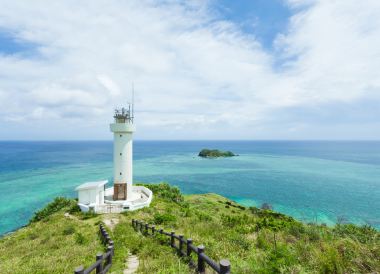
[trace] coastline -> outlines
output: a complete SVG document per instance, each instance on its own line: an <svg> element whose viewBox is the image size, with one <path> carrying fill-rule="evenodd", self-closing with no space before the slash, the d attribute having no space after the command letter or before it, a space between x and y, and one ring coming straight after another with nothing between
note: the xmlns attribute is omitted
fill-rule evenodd
<svg viewBox="0 0 380 274"><path fill-rule="evenodd" d="M230 200L234 202L239 205L249 208L250 207L255 207L259 208L263 204L252 199L248 199L235 197L231 197L223 196L219 194L211 192L206 192L208 193L204 193L182 194L186 197L191 198L192 196L203 195L213 195L222 197L223 199ZM334 222L326 217L325 221L319 221L324 219L322 218L317 219L317 221L311 219L307 220L301 218L297 218L296 216L286 213L286 209L284 210L278 210L279 205L273 205L273 211L287 216L293 218L298 221L306 225L307 224L325 225L333 229L338 223ZM27 228L30 224L28 223L18 227L10 231L0 234L0 239L8 236L15 233L24 228ZM352 223L347 221L343 224L351 224L357 226L363 226L369 224L361 223ZM380 228L375 226L370 226L373 228L380 232ZM38 211L44 207L42 207L36 210ZM72 199L72 197L67 197L68 199Z"/></svg>
<svg viewBox="0 0 380 274"><path fill-rule="evenodd" d="M368 220L375 225L380 219L380 213L373 209L380 208L380 185L376 178L380 178L380 142L311 142L221 141L216 143L212 141L182 142L136 141L134 153L134 181L153 182L166 181L178 186L185 193L196 193L215 192L226 197L252 200L260 205L265 202L272 204L279 211L296 217L301 220L312 221L316 215L325 214L334 221L340 216L344 216L359 224L363 224ZM0 206L0 227L9 232L25 224L35 210L56 196L75 197L74 188L84 182L105 179L112 181L112 141L98 142L32 142L0 143L0 186L8 191ZM216 147L225 150L231 150L241 156L234 158L210 160L194 156L202 147ZM22 189L27 189L27 198L25 193Z"/></svg>
<svg viewBox="0 0 380 274"><path fill-rule="evenodd" d="M99 223L110 224L110 219L116 220L112 226L107 228L116 245L112 271L122 271L125 267L125 260L130 251L148 264L138 271L145 273L155 273L178 268L180 258L169 247L165 248L160 241L136 232L131 225L132 219L142 220L166 231L172 231L192 238L195 244L207 243L207 254L217 260L228 258L235 273L275 273L285 269L288 274L297 271L330 272L334 269L351 270L362 272L366 269L376 273L380 268L375 247L379 245L380 233L374 229L352 225L340 225L332 228L322 225L302 223L289 216L274 211L245 207L227 198L213 193L186 195L181 194L178 189L167 184L150 185L156 196L149 208L129 212L125 214L88 214L80 212L74 199L56 199L43 209L30 225L13 232L0 239L0 268L6 273L28 273L27 269L49 273L70 273L78 265L92 265L95 253L104 250L97 232ZM191 273L186 263L181 263L181 273ZM354 254L355 261L344 254ZM344 253L339 253L344 245ZM61 201L63 208L56 203Z"/></svg>

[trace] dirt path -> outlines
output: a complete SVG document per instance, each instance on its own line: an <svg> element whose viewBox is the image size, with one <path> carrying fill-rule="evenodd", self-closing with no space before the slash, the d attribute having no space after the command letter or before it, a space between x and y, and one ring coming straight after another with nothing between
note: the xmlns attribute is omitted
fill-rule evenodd
<svg viewBox="0 0 380 274"><path fill-rule="evenodd" d="M127 260L127 266L128 266L123 272L123 274L132 274L136 272L138 268L139 264L139 260L137 256L136 255L132 255L130 254Z"/></svg>
<svg viewBox="0 0 380 274"><path fill-rule="evenodd" d="M126 258L127 268L123 270L123 274L131 274L136 273L137 270L139 266L139 260L137 256L129 253L127 260ZM104 224L112 230L113 230L115 226L119 223L119 218L115 216L105 216L105 217L103 220Z"/></svg>
<svg viewBox="0 0 380 274"><path fill-rule="evenodd" d="M107 217L103 219L105 225L108 227L112 230L113 230L115 226L119 223L119 219L117 218L107 218Z"/></svg>

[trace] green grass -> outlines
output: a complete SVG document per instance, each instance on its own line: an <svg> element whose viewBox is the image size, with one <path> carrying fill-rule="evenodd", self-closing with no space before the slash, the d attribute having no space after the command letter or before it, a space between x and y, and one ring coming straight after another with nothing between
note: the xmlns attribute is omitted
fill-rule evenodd
<svg viewBox="0 0 380 274"><path fill-rule="evenodd" d="M361 227L349 224L332 227L302 223L288 216L269 210L244 207L216 194L208 194L183 196L177 188L173 188L166 184L148 185L154 191L154 199L150 207L136 211L120 214L93 216L77 213L72 201L61 200L38 214L40 220L33 221L30 225L0 239L0 273L71 273L75 266L83 264L87 266L94 262L96 252L104 250L98 237L98 223L105 218L118 218L119 222L112 231L108 230L115 243L115 255L112 273L121 273L126 266L126 259L129 253L136 254L140 261L139 273L191 273L185 261L177 256L174 250L168 246L168 237L156 237L146 236L134 231L131 225L132 218L155 224L157 229L162 228L169 232L174 230L178 234L184 234L186 238L192 238L195 245L204 244L206 248L206 254L217 261L225 257L231 261L233 273L380 273L380 233L369 226ZM75 218L64 218L64 212L71 212Z"/></svg>
<svg viewBox="0 0 380 274"><path fill-rule="evenodd" d="M26 227L22 228L15 232L0 239L0 273L71 273L75 267L83 264L88 265L94 262L96 252L104 250L98 236L98 227L96 222L100 220L100 216L92 219L82 220L78 216L75 218L70 218L64 217L65 207L52 214L43 218L43 220L33 222Z"/></svg>

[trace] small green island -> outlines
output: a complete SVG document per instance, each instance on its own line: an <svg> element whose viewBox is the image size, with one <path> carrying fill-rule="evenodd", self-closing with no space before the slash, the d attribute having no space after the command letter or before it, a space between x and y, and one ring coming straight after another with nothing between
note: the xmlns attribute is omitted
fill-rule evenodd
<svg viewBox="0 0 380 274"><path fill-rule="evenodd" d="M202 149L199 153L198 155L199 157L208 158L228 157L238 156L239 155L232 153L234 152L228 151L223 151L216 149Z"/></svg>

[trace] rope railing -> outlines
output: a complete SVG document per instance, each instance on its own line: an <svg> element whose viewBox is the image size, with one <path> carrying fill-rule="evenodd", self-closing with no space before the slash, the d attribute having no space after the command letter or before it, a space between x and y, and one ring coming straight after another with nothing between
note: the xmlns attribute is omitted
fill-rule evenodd
<svg viewBox="0 0 380 274"><path fill-rule="evenodd" d="M99 231L101 238L102 242L106 247L107 245L107 250L105 254L101 253L103 252L98 252L96 255L96 260L94 264L85 269L82 265L78 267L75 268L74 273L75 274L88 274L95 270L96 270L96 274L103 274L107 273L112 265L112 259L114 255L114 243L102 224L100 224L99 227Z"/></svg>
<svg viewBox="0 0 380 274"><path fill-rule="evenodd" d="M206 270L206 264L210 267L216 272L220 274L231 274L231 266L229 260L225 259L220 260L218 264L204 253L205 249L204 245L194 246L191 238L185 239L183 235L176 235L174 231L167 232L162 229L156 229L155 225L150 225L138 220L132 219L132 225L135 230L141 232L142 234L155 236L158 235L164 235L170 237L170 246L178 251L179 255L185 257L189 258L190 266L194 267L199 274L204 274ZM192 252L193 253L197 254L197 262L192 261L191 256ZM178 241L178 245L176 245L176 240Z"/></svg>

